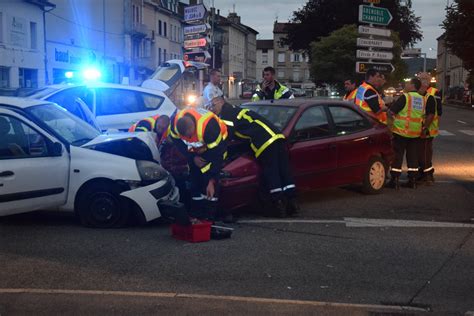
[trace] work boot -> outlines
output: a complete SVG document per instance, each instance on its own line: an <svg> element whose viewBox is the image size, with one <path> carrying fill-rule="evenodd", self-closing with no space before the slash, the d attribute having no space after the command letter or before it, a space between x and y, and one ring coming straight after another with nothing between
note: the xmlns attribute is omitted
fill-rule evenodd
<svg viewBox="0 0 474 316"><path fill-rule="evenodd" d="M422 174L422 175L416 178L416 182L418 185L422 185L426 184L427 180L427 176L426 174Z"/></svg>
<svg viewBox="0 0 474 316"><path fill-rule="evenodd" d="M399 178L400 177L391 177L390 181L387 186L388 188L392 188L393 189L398 190L400 189Z"/></svg>
<svg viewBox="0 0 474 316"><path fill-rule="evenodd" d="M431 186L434 185L434 181L435 182L433 174L427 174L426 177L425 183L427 186Z"/></svg>
<svg viewBox="0 0 474 316"><path fill-rule="evenodd" d="M417 187L416 181L414 177L410 177L412 178L409 178L409 181L403 184L402 183L402 187L407 188L416 189Z"/></svg>
<svg viewBox="0 0 474 316"><path fill-rule="evenodd" d="M292 216L297 215L300 210L300 207L296 199L297 198L289 198L288 201L287 205L286 212L288 216Z"/></svg>
<svg viewBox="0 0 474 316"><path fill-rule="evenodd" d="M272 209L274 216L275 216L279 218L283 218L287 216L286 210L287 208L287 204L285 200L281 198L274 200L272 204L273 210Z"/></svg>

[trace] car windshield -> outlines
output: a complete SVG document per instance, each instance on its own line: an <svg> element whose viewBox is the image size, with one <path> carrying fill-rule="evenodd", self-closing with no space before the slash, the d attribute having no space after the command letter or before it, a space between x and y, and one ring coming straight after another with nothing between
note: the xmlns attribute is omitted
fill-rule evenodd
<svg viewBox="0 0 474 316"><path fill-rule="evenodd" d="M59 89L56 88L46 87L45 88L37 89L29 92L24 96L27 97L37 99L41 99L59 90Z"/></svg>
<svg viewBox="0 0 474 316"><path fill-rule="evenodd" d="M62 138L72 145L80 146L97 137L100 133L90 125L65 110L61 107L55 104L49 103L28 108L27 111L37 119L47 125L54 134Z"/></svg>
<svg viewBox="0 0 474 316"><path fill-rule="evenodd" d="M278 128L282 130L286 127L289 121L293 116L297 108L293 107L284 106L276 105L264 105L250 104L241 105L242 108L246 108L251 110L257 113L272 123Z"/></svg>

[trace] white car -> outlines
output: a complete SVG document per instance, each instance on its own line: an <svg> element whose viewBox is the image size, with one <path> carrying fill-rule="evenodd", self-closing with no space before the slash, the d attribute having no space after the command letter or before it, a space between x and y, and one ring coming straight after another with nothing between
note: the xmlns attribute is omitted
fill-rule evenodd
<svg viewBox="0 0 474 316"><path fill-rule="evenodd" d="M153 89L149 89L133 86L104 83L95 83L91 84L64 84L47 86L34 92L27 97L44 100L56 103L82 119L85 119L85 115L76 105L76 99L81 99L88 107L97 121L102 130L116 130L127 131L129 127L141 119L159 114L170 116L176 110L176 106L163 92Z"/></svg>
<svg viewBox="0 0 474 316"><path fill-rule="evenodd" d="M49 210L74 211L84 225L96 227L121 227L133 218L146 222L160 217L162 211L169 212L176 208L180 208L178 188L174 184L174 180L158 162L159 157L157 148L151 133L122 133L101 135L99 131L57 105L46 101L20 98L0 97L0 216L37 210Z"/></svg>

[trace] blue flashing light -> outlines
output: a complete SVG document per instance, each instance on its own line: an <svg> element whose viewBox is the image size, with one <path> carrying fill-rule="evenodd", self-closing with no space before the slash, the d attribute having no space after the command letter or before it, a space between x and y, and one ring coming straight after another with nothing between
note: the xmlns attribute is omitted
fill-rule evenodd
<svg viewBox="0 0 474 316"><path fill-rule="evenodd" d="M83 76L85 80L95 81L100 79L101 75L101 72L98 70L94 68L88 68L83 71Z"/></svg>
<svg viewBox="0 0 474 316"><path fill-rule="evenodd" d="M74 77L74 73L72 71L68 71L66 72L65 73L65 78L70 79Z"/></svg>

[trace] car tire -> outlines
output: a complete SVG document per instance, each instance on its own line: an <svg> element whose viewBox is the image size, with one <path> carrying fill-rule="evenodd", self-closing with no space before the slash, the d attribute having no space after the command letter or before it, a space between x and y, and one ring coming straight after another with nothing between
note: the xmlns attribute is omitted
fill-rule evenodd
<svg viewBox="0 0 474 316"><path fill-rule="evenodd" d="M367 194L376 194L381 192L384 186L386 178L387 171L386 165L383 159L379 157L374 157L369 160L367 169L364 175L363 186L363 192Z"/></svg>
<svg viewBox="0 0 474 316"><path fill-rule="evenodd" d="M97 182L89 185L81 191L78 197L76 212L82 224L88 227L101 228L116 228L125 226L130 218L131 212L131 206L129 200L119 195L122 191L119 186L113 183L103 182Z"/></svg>

